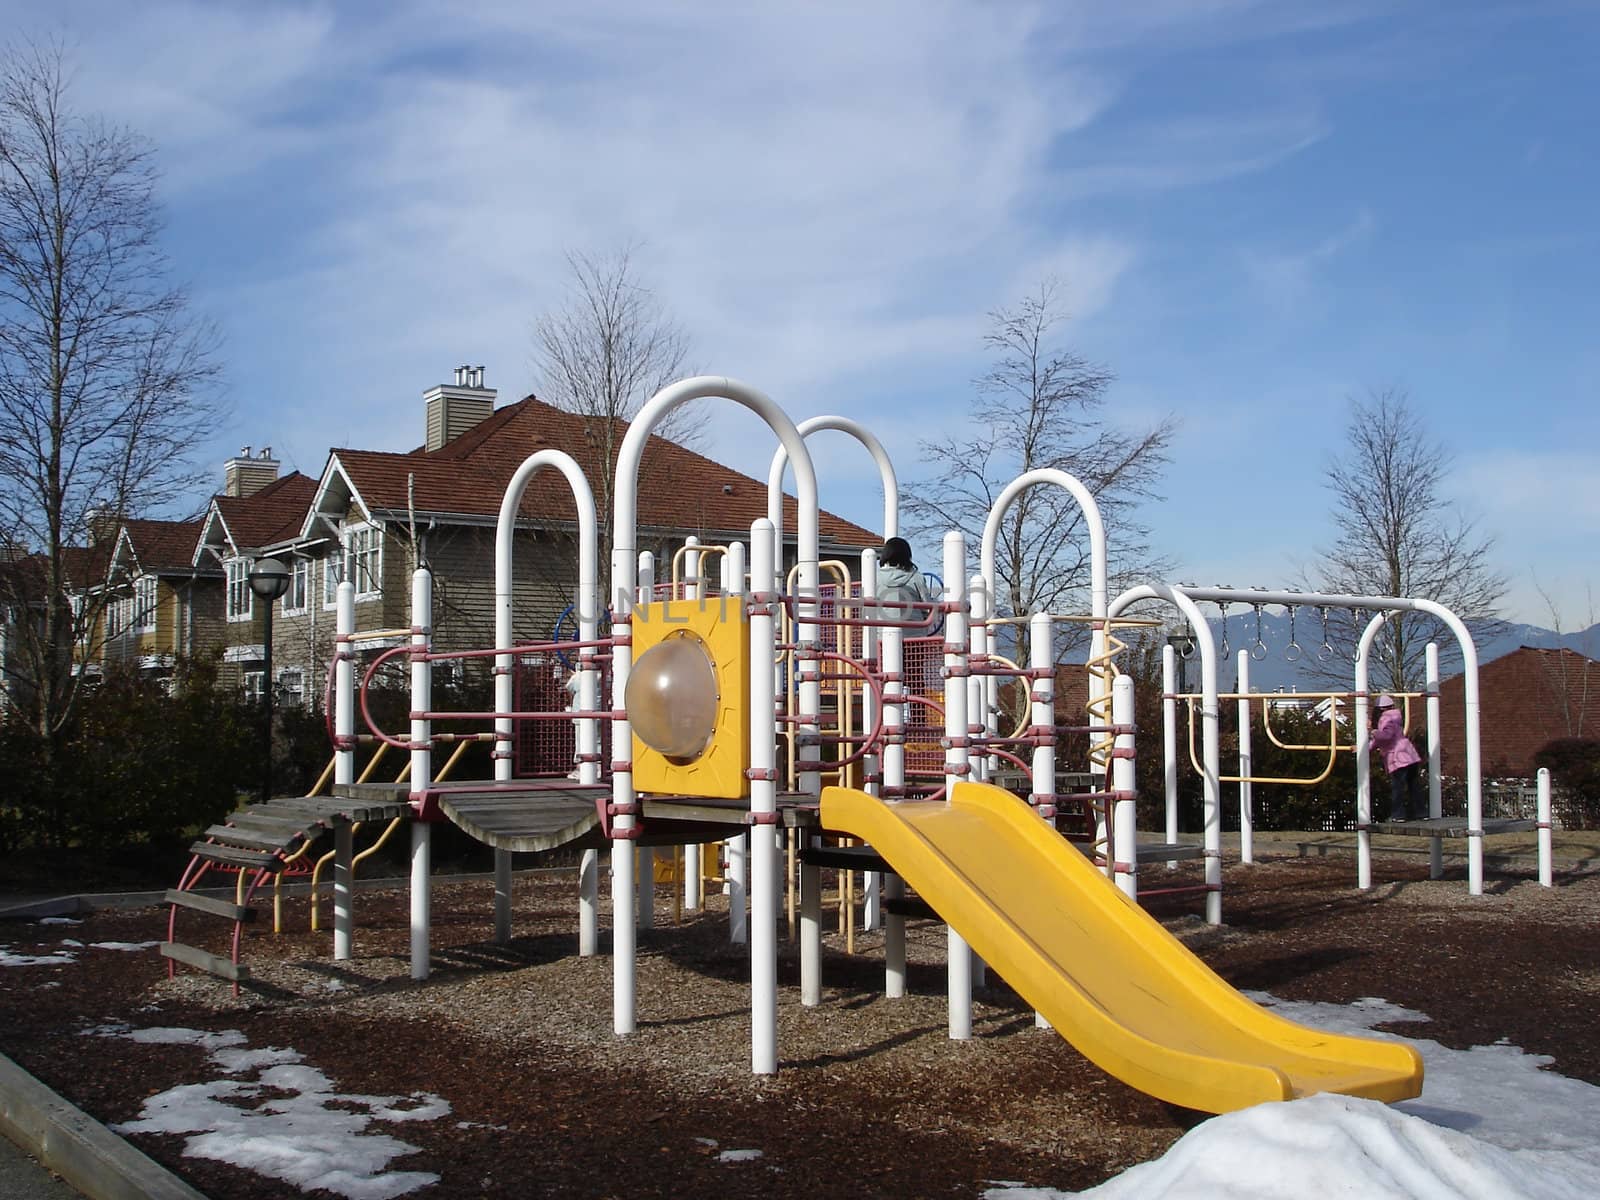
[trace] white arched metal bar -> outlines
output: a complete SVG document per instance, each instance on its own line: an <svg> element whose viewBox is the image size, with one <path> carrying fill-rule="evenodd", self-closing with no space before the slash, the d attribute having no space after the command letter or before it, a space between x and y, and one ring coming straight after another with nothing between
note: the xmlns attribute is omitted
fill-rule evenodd
<svg viewBox="0 0 1600 1200"><path fill-rule="evenodd" d="M514 549L516 520L526 488L537 473L548 468L560 472L570 488L578 518L578 585L575 600L579 641L587 644L596 640L600 607L598 585L598 518L591 487L579 464L565 452L547 448L527 457L512 475L502 499L496 526L494 604L495 634L495 704L494 779L510 781L513 767L513 720L508 714L515 711L513 655L508 651L514 642ZM598 851L584 851L580 866L580 956L596 953L598 921ZM495 850L495 942L505 944L511 932L511 853ZM578 722L579 781L586 786L599 782L599 722L586 717ZM580 652L578 707L582 712L597 712L599 701L599 672L593 668L593 647L586 646Z"/></svg>
<svg viewBox="0 0 1600 1200"><path fill-rule="evenodd" d="M724 398L744 406L766 422L786 449L797 479L798 543L797 562L800 732L805 746L814 747L820 703L817 661L806 654L817 642L818 538L819 509L815 471L802 435L785 411L761 391L731 378L699 376L668 385L650 399L631 422L618 453L614 492L611 586L614 623L631 625L636 583L638 473L650 434L668 413L697 398ZM625 716L614 723L613 816L614 1029L620 1036L636 1029L636 931L633 905L635 794L630 761L631 727ZM768 837L752 838L752 1064L755 1074L776 1072L776 997L760 994L775 982L777 898L776 844ZM633 658L629 639L619 637L613 656L613 710L621 710ZM766 578L752 571L752 605L771 604L779 591L777 563L760 563ZM751 785L751 822L771 825L775 820L776 790ZM752 744L773 734L770 706L752 713ZM801 773L802 790L820 792L820 775L814 770Z"/></svg>
<svg viewBox="0 0 1600 1200"><path fill-rule="evenodd" d="M816 432L832 430L845 433L855 438L871 455L878 468L883 490L883 508L882 535L884 539L898 535L899 493L896 473L887 452L877 437L853 419L835 415L823 415L804 419L796 427L803 438ZM789 459L788 449L780 443L769 466L767 516L774 529L775 562L782 563L781 544L783 531L782 486Z"/></svg>
<svg viewBox="0 0 1600 1200"><path fill-rule="evenodd" d="M1076 501L1083 513L1090 544L1090 615L1096 619L1091 633L1090 662L1096 662L1105 654L1108 593L1106 539L1104 524L1097 503L1086 485L1070 473L1054 468L1039 468L1020 475L1004 488L990 508L981 539L979 571L988 600L987 609L991 616L999 614L996 575L997 547L1002 520L1020 495L1035 486L1057 486L1067 491ZM983 723L987 731L993 733L993 713L996 706L998 681L993 675L984 679ZM1091 671L1088 683L1088 698L1091 704L1101 699L1103 682ZM993 654L996 645L992 627L985 626L981 640L984 655ZM1055 779L1033 782L1036 792L1055 793Z"/></svg>
<svg viewBox="0 0 1600 1200"><path fill-rule="evenodd" d="M1206 921L1211 924L1221 924L1220 755L1217 652L1211 629L1193 599L1181 588L1164 584L1137 586L1124 591L1109 603L1106 614L1108 620L1114 619L1136 602L1154 599L1164 600L1176 606L1192 627L1201 658L1201 680L1203 837L1206 889Z"/></svg>

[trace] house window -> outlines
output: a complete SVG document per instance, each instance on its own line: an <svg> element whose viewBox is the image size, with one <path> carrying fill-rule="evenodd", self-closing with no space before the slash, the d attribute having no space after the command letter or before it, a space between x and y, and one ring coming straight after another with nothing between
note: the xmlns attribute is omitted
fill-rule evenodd
<svg viewBox="0 0 1600 1200"><path fill-rule="evenodd" d="M278 672L277 678L276 701L279 705L289 707L303 707L305 698L304 676L303 669L291 668Z"/></svg>
<svg viewBox="0 0 1600 1200"><path fill-rule="evenodd" d="M261 702L263 698L264 671L260 670L243 671L242 680L244 697L247 702L254 703Z"/></svg>
<svg viewBox="0 0 1600 1200"><path fill-rule="evenodd" d="M381 592L382 568L382 532L380 528L369 526L359 526L349 532L349 546L352 577L358 599L377 597Z"/></svg>
<svg viewBox="0 0 1600 1200"><path fill-rule="evenodd" d="M226 619L231 622L248 620L253 616L252 593L248 581L249 559L237 558L228 561L226 565L227 590L226 603Z"/></svg>
<svg viewBox="0 0 1600 1200"><path fill-rule="evenodd" d="M107 601L104 610L104 620L107 640L115 639L121 635L125 628L125 612L123 599L119 597L113 597Z"/></svg>
<svg viewBox="0 0 1600 1200"><path fill-rule="evenodd" d="M141 576L135 581L133 600L132 628L138 632L153 632L156 627L156 616L158 588L158 582L155 576Z"/></svg>
<svg viewBox="0 0 1600 1200"><path fill-rule="evenodd" d="M305 612L308 606L310 571L310 561L303 558L294 558L292 561L288 588L282 600L282 611L286 614Z"/></svg>
<svg viewBox="0 0 1600 1200"><path fill-rule="evenodd" d="M323 571L323 609L335 609L337 602L337 588L342 579L345 559L342 546L335 545L322 561Z"/></svg>

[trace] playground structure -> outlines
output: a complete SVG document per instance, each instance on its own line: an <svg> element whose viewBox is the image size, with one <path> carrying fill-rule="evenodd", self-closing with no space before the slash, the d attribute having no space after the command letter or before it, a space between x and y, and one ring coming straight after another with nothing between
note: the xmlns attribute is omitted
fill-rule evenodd
<svg viewBox="0 0 1600 1200"><path fill-rule="evenodd" d="M797 425L764 394L730 379L692 378L664 389L635 417L617 455L609 595L600 596L595 501L579 466L559 450L541 450L522 463L506 488L496 537L495 646L442 653L431 648L432 582L425 567L414 574L408 643L380 653L356 681L353 589L340 584L333 685L334 795L259 805L206 832L172 904L235 924L228 960L169 940L167 957L240 980L239 935L251 894L326 830L333 833L334 958L349 958L354 937L353 822L406 819L411 831L411 976L428 976L432 825L447 819L495 850L494 937L510 938L513 853L580 847L578 953L600 951L599 850L609 848L614 1031L635 1031L637 926L653 921L654 848L685 847L685 900L700 881L701 844L725 842L731 938L750 947L753 1072L777 1070L777 934L784 894L780 839L795 839L801 1004L821 1002L821 881L824 868L865 873L865 923L883 926L886 994L905 992L905 918L920 902L948 924L949 1035L969 1038L974 975L992 966L1055 1028L1108 1071L1168 1101L1216 1111L1328 1089L1392 1101L1418 1094L1421 1064L1407 1047L1312 1032L1270 1016L1228 988L1136 905L1141 862L1201 857L1207 920L1222 920L1217 654L1197 600L1431 610L1425 601L1149 585L1108 597L1105 531L1090 491L1064 471L1029 472L1006 487L989 513L972 576L965 536L952 531L942 543L940 599L928 606L879 603L875 551L863 550L858 579L847 564L817 561L818 488L805 437L824 428L852 434L875 458L884 487L884 537L898 531L898 492L892 465L877 440L846 417L819 417ZM769 475L768 518L753 522L747 547L685 545L658 583L654 558L637 550L636 494L644 444L662 418L683 403L709 396L737 402L765 421L780 443ZM1082 508L1090 544L1090 612L1028 616L1028 664L998 654L1001 630L1018 619L994 613L997 532L1008 508L1030 487L1064 488ZM1125 612L1142 599L1172 603L1193 625L1203 673L1197 702L1166 686L1169 823L1164 842L1139 842L1134 812L1132 682L1117 671L1118 630L1149 622ZM523 489L547 469L565 477L578 512L575 638L513 644L513 534ZM1174 805L1176 703L1199 703L1202 737L1203 843L1180 843ZM1062 726L1055 715L1055 633L1067 620L1089 623L1088 704L1082 725ZM494 661L495 703L491 712L438 712L431 688L435 663L474 658ZM367 685L387 662L410 666L410 725L404 737L377 727L366 708ZM541 655L572 663L571 703L518 706L517 664ZM1356 741L1361 783L1362 888L1370 881L1370 795L1366 794L1366 653L1382 617L1368 625L1356 657ZM572 754L530 778L516 777L516 738L529 726L573 729ZM449 742L492 741L493 779L455 782L434 755ZM385 785L354 778L359 736L407 753L406 778ZM792 468L798 502L794 562L784 570L781 484ZM1086 773L1058 770L1057 745L1068 727L1091 739ZM1468 668L1469 771L1476 773L1476 662L1468 633L1455 622ZM238 870L234 904L193 893L207 871ZM1247 745L1240 769L1243 859L1250 861ZM1002 713L1001 690L1009 684L1024 700L1021 723ZM1472 777L1466 826L1481 838L1483 822ZM1028 781L1022 798L990 782L1009 772ZM1472 891L1481 891L1481 840L1474 840ZM487 723L493 730L437 730L445 722Z"/></svg>

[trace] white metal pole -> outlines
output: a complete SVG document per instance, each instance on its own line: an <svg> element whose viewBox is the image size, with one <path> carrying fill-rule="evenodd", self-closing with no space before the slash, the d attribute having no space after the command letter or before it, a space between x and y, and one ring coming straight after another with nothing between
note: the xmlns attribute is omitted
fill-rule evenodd
<svg viewBox="0 0 1600 1200"><path fill-rule="evenodd" d="M638 924L647 933L656 926L655 864L658 854L670 853L669 849L641 847L634 858L637 871L636 886L636 907ZM636 582L636 592L639 604L653 603L656 596L656 557L651 551L640 551L637 557L638 572Z"/></svg>
<svg viewBox="0 0 1600 1200"><path fill-rule="evenodd" d="M1176 844L1178 833L1178 772L1176 720L1177 700L1176 649L1169 643L1163 646L1162 683L1163 690L1162 711L1163 735L1163 788L1165 808L1165 840L1169 845ZM1168 870L1176 868L1176 860L1167 862Z"/></svg>
<svg viewBox="0 0 1600 1200"><path fill-rule="evenodd" d="M729 937L732 944L746 944L748 940L748 884L750 835L746 833L726 840L729 907ZM723 557L722 564L724 593L731 597L746 597L746 548L743 542L734 542Z"/></svg>
<svg viewBox="0 0 1600 1200"><path fill-rule="evenodd" d="M903 677L903 629L886 626L881 632L880 647L882 676L884 680L884 744L882 764L884 794L892 804L903 798L905 785L905 698L907 691ZM896 874L889 874L884 878L883 891L885 903L884 922L885 996L894 1000L905 996L906 971L905 918L902 912L892 911L893 902L902 900L905 894L903 878Z"/></svg>
<svg viewBox="0 0 1600 1200"><path fill-rule="evenodd" d="M682 900L684 912L698 911L701 901L701 847L697 844L685 844L682 848ZM683 598L689 600L700 600L704 594L701 582L702 555L699 549L700 539L693 534L685 538Z"/></svg>
<svg viewBox="0 0 1600 1200"><path fill-rule="evenodd" d="M335 761L335 785L351 785L355 777L355 666L351 641L355 628L354 585L346 579L338 585L336 592L335 731L338 742ZM353 832L350 823L341 823L335 830L334 907L334 960L349 961L353 952L354 909Z"/></svg>
<svg viewBox="0 0 1600 1200"><path fill-rule="evenodd" d="M1133 681L1130 676L1120 673L1114 678L1112 696L1112 723L1115 728L1111 778L1113 792L1116 796L1116 810L1113 823L1114 837L1113 855L1118 887L1131 899L1137 899L1138 854L1135 771L1134 702Z"/></svg>
<svg viewBox="0 0 1600 1200"><path fill-rule="evenodd" d="M957 784L965 780L969 772L967 698L967 605L961 591L966 572L964 536L957 530L944 534L943 551L944 602L951 607L945 616L944 652L946 721L945 785L947 804L953 797ZM948 1008L949 1038L957 1040L971 1038L972 954L967 943L952 926L947 935Z"/></svg>
<svg viewBox="0 0 1600 1200"><path fill-rule="evenodd" d="M879 871L868 871L863 873L863 928L868 930L878 929L882 923L881 903L883 880ZM876 798L882 795L882 756L870 746L862 761L863 790ZM871 686L862 686L862 736L869 736L878 725L882 709L877 694ZM861 553L861 595L863 599L875 598L877 587L877 552L870 547ZM861 629L861 656L869 670L878 670L879 638L877 628L868 626ZM875 615L872 610L863 607L859 611L869 616Z"/></svg>
<svg viewBox="0 0 1600 1200"><path fill-rule="evenodd" d="M1370 619L1359 635L1355 660L1358 848L1358 887L1363 890L1370 889L1372 882L1371 844L1372 804L1370 769L1370 700L1368 695L1372 643L1388 618L1386 612L1381 612Z"/></svg>
<svg viewBox="0 0 1600 1200"><path fill-rule="evenodd" d="M1442 817L1441 737L1440 682L1439 653L1437 643L1430 641L1425 648L1427 760L1430 818L1436 819ZM1439 879L1443 873L1442 838L1433 836L1430 840L1430 878Z"/></svg>
<svg viewBox="0 0 1600 1200"><path fill-rule="evenodd" d="M1549 768L1539 768L1537 775L1537 810L1536 814L1538 835L1539 881L1542 886L1548 888L1553 886L1552 858L1552 808L1551 775Z"/></svg>
<svg viewBox="0 0 1600 1200"><path fill-rule="evenodd" d="M1032 751L1031 762L1032 802L1042 818L1055 828L1055 816L1061 799L1057 791L1054 647L1053 643L1054 623L1048 613L1035 613L1029 619L1029 665L1035 674L1028 680L1031 706L1030 723L1037 735ZM1048 1029L1049 1022L1036 1009L1035 1026Z"/></svg>
<svg viewBox="0 0 1600 1200"><path fill-rule="evenodd" d="M752 664L750 706L751 818L754 835L751 840L751 898L750 947L752 991L752 1071L757 1074L771 1074L777 1071L777 988L778 856L772 832L776 816L776 737L774 673L760 667L773 661L775 650L773 531L769 522L762 518L752 524L751 545L750 655Z"/></svg>
<svg viewBox="0 0 1600 1200"><path fill-rule="evenodd" d="M975 673L966 678L967 702L967 737L975 742L969 751L970 779L983 782L990 778L991 758L986 744L989 737L994 732L992 716L985 705L985 682L994 677ZM967 583L970 612L968 635L968 662L983 661L986 652L987 620L990 614L981 575L974 574Z"/></svg>
<svg viewBox="0 0 1600 1200"><path fill-rule="evenodd" d="M1029 665L1036 674L1029 682L1031 704L1030 723L1035 731L1053 731L1056 725L1054 706L1055 697L1053 623L1048 613L1034 613L1029 620ZM1055 737L1040 733L1031 755L1033 803L1053 827L1058 805Z"/></svg>
<svg viewBox="0 0 1600 1200"><path fill-rule="evenodd" d="M428 789L431 783L431 722L419 715L431 709L431 663L425 658L430 647L432 579L428 569L420 568L413 573L412 585L411 686L411 798L418 818L426 806ZM421 819L412 819L410 898L410 973L413 980L427 979L430 970L429 951L431 928L431 822Z"/></svg>
<svg viewBox="0 0 1600 1200"><path fill-rule="evenodd" d="M1237 690L1241 697L1237 703L1239 726L1239 773L1241 780L1239 787L1240 855L1242 863L1253 863L1253 791L1250 779L1252 772L1251 711L1249 669L1250 657L1247 649L1240 649L1237 656Z"/></svg>

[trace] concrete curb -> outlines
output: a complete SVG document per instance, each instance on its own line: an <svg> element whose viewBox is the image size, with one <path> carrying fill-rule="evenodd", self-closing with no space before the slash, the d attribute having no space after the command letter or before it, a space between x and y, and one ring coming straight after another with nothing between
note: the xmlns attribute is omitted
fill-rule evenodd
<svg viewBox="0 0 1600 1200"><path fill-rule="evenodd" d="M40 1082L5 1055L0 1055L0 1131L91 1200L207 1200L202 1194Z"/></svg>

